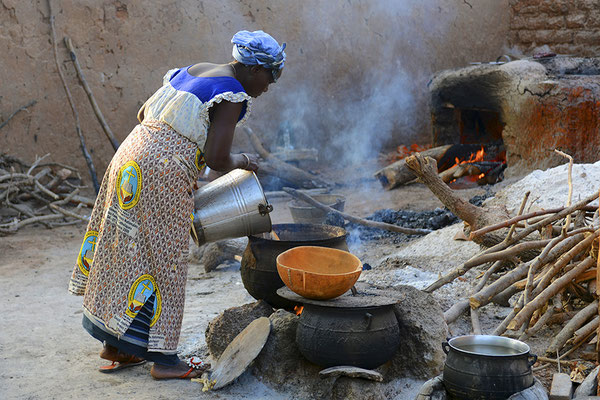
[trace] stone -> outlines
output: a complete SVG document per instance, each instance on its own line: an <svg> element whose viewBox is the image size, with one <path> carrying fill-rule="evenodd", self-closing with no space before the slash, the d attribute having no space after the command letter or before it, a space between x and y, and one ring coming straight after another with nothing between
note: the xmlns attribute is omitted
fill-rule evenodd
<svg viewBox="0 0 600 400"><path fill-rule="evenodd" d="M444 388L442 375L439 375L425 382L422 386L415 400L446 400L447 398L446 392Z"/></svg>
<svg viewBox="0 0 600 400"><path fill-rule="evenodd" d="M261 317L269 317L273 312L272 307L265 302L261 300L256 302L248 304L238 307L234 307L226 310L208 324L206 332L206 340L207 346L211 355L214 359L218 359L226 348L240 332L248 326L254 320Z"/></svg>
<svg viewBox="0 0 600 400"><path fill-rule="evenodd" d="M588 375L583 381L576 389L574 393L574 398L584 398L587 396L595 395L597 387L597 379L598 373L600 369L600 365L593 370Z"/></svg>
<svg viewBox="0 0 600 400"><path fill-rule="evenodd" d="M383 370L388 369L382 374L396 376L410 376L423 379L435 376L442 371L445 360L445 356L441 345L446 339L448 335L448 330L441 307L431 295L408 285L401 285L394 288L397 292L396 296L399 300L394 309L400 326L401 345L393 359L379 368Z"/></svg>
<svg viewBox="0 0 600 400"><path fill-rule="evenodd" d="M534 385L520 392L514 394L506 400L548 400L548 395L543 385L539 380L535 379Z"/></svg>
<svg viewBox="0 0 600 400"><path fill-rule="evenodd" d="M564 373L554 373L550 391L550 400L570 400L573 392L572 387L573 386L569 375Z"/></svg>
<svg viewBox="0 0 600 400"><path fill-rule="evenodd" d="M447 400L448 396L443 384L443 375L439 375L427 381L421 386L420 390L415 399L416 400ZM543 385L539 380L534 378L534 384L530 387L524 390L511 395L507 400L548 400L548 395Z"/></svg>

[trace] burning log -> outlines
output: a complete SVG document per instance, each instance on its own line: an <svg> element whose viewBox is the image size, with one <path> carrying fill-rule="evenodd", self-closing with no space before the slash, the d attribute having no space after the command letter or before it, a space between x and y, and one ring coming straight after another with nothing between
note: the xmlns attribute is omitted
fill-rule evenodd
<svg viewBox="0 0 600 400"><path fill-rule="evenodd" d="M487 162L482 161L478 162L469 162L457 164L454 166L440 173L440 178L446 183L448 183L459 178L467 176L477 176L478 182L492 171L496 171L494 183L497 181L499 173L504 170L506 164L501 162Z"/></svg>
<svg viewBox="0 0 600 400"><path fill-rule="evenodd" d="M402 159L381 169L375 173L375 176L380 182L385 189L390 190L407 183L416 179L416 176L406 164L406 159ZM431 157L437 160L441 158L453 145L446 145L430 149L420 152L424 156Z"/></svg>

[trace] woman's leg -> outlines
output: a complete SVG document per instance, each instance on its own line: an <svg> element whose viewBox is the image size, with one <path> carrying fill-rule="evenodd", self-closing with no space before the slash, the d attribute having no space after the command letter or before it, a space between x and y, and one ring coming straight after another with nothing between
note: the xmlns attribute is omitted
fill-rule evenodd
<svg viewBox="0 0 600 400"><path fill-rule="evenodd" d="M107 360L115 362L124 363L137 363L143 361L144 359L140 357L134 355L119 351L118 348L104 342L103 350L100 353L100 357Z"/></svg>

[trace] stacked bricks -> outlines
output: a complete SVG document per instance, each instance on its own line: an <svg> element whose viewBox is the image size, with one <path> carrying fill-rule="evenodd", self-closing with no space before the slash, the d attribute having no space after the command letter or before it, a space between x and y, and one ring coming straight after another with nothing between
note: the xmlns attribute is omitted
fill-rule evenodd
<svg viewBox="0 0 600 400"><path fill-rule="evenodd" d="M583 57L600 56L600 1L596 0L509 0L511 18L508 42L510 46L518 48L526 55L533 55L534 49L547 45L553 53L566 54Z"/></svg>

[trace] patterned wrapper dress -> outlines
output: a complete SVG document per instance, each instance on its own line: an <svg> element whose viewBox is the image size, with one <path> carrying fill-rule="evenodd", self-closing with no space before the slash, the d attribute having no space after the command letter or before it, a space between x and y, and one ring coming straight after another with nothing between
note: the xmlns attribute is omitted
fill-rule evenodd
<svg viewBox="0 0 600 400"><path fill-rule="evenodd" d="M210 122L209 111L213 105L224 100L245 103L238 124L244 122L250 111L250 99L239 82L232 77L215 77L201 78L190 75L187 67L168 71L163 80L163 85L142 107L138 116L143 122L136 126L119 148L106 171L83 241L69 285L69 291L76 295L83 295L84 327L97 339L107 341L125 351L151 359L153 354L159 355L154 362L174 363L173 359L160 359L161 355L176 355L184 308L187 273L187 262L193 207L193 186L205 166L202 152Z"/></svg>

